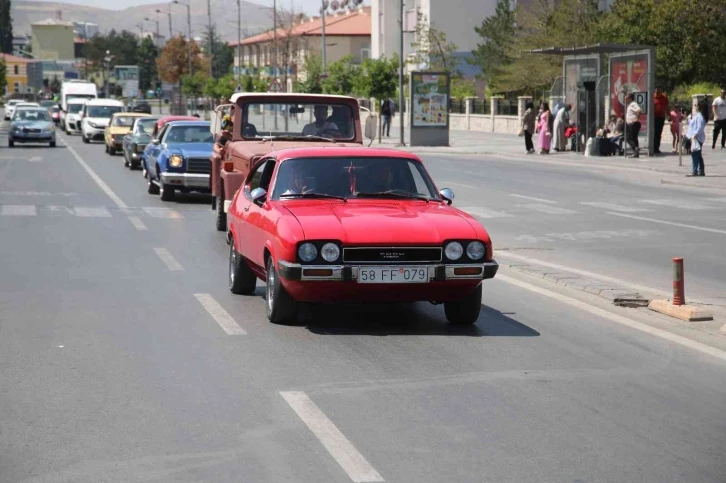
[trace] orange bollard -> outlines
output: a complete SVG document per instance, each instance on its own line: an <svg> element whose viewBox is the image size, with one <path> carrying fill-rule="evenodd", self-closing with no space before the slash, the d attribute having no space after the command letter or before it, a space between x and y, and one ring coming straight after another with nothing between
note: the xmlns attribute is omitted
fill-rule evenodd
<svg viewBox="0 0 726 483"><path fill-rule="evenodd" d="M677 257L679 258L673 258L673 300L672 304L678 306L685 304L685 292L684 283L683 262L683 258Z"/></svg>

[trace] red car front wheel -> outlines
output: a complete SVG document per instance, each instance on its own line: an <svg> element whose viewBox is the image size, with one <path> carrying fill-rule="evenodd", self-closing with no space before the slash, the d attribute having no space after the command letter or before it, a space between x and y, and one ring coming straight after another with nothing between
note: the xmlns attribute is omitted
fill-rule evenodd
<svg viewBox="0 0 726 483"><path fill-rule="evenodd" d="M295 321L297 314L297 303L290 295L281 284L279 276L275 268L274 260L270 257L267 262L266 295L266 310L268 318L271 322L278 324L291 323Z"/></svg>
<svg viewBox="0 0 726 483"><path fill-rule="evenodd" d="M444 303L445 314L449 323L459 325L471 325L477 322L481 310L482 286L480 283L476 290L461 300L448 302Z"/></svg>

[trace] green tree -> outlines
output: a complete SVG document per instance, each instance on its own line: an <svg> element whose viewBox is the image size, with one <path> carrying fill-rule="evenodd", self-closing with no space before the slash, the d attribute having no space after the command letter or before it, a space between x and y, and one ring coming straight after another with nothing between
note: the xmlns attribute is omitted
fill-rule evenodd
<svg viewBox="0 0 726 483"><path fill-rule="evenodd" d="M208 31L202 42L201 48L204 53L213 53L212 57L212 76L216 78L222 77L230 73L234 62L235 50L222 40L218 33L217 29L213 26L211 30L212 45L210 50L210 36Z"/></svg>
<svg viewBox="0 0 726 483"><path fill-rule="evenodd" d="M413 54L409 59L408 63L420 68L431 71L442 71L451 73L453 75L459 75L458 64L458 60L455 56L457 49L456 44L447 40L446 33L437 29L433 23L423 14L417 10L417 22L415 30L415 35L416 41L411 44L413 50Z"/></svg>
<svg viewBox="0 0 726 483"><path fill-rule="evenodd" d="M103 68L103 62L108 50L113 57L111 67L118 65L138 65L139 59L139 44L137 36L132 33L125 30L118 34L115 30L111 30L108 35L97 34L89 40L86 46L86 51L87 59L93 68L97 70Z"/></svg>
<svg viewBox="0 0 726 483"><path fill-rule="evenodd" d="M397 87L399 62L397 57L387 58L383 56L379 59L367 59L361 64L359 74L356 78L354 90L357 94L361 95L367 98L372 98L376 99L378 107L383 99L391 97L396 93Z"/></svg>
<svg viewBox="0 0 726 483"><path fill-rule="evenodd" d="M207 84L209 79L205 72L197 71L192 75L183 75L181 79L182 83L182 92L185 96L194 98L201 97L205 91L205 87Z"/></svg>
<svg viewBox="0 0 726 483"><path fill-rule="evenodd" d="M296 83L295 92L311 93L322 93L323 89L321 84L322 64L322 59L316 55L308 55L305 60L304 67L304 79Z"/></svg>
<svg viewBox="0 0 726 483"><path fill-rule="evenodd" d="M229 74L219 79L209 78L205 86L204 93L207 96L225 103L229 100L234 93L237 81L233 75Z"/></svg>
<svg viewBox="0 0 726 483"><path fill-rule="evenodd" d="M353 56L346 56L341 59L327 65L327 73L328 77L323 80L322 86L324 91L330 94L347 95L353 94L355 79L358 74L358 67L353 62Z"/></svg>
<svg viewBox="0 0 726 483"><path fill-rule="evenodd" d="M599 29L599 34L603 41L651 45L656 46L656 81L668 91L678 85L702 82L723 83L725 76L722 64L713 60L726 58L726 45L716 40L726 38L726 10L723 3L710 0L616 0L610 11L604 18Z"/></svg>
<svg viewBox="0 0 726 483"><path fill-rule="evenodd" d="M242 82L244 92L254 92L255 89L253 77L248 75L249 76L245 76Z"/></svg>
<svg viewBox="0 0 726 483"><path fill-rule="evenodd" d="M11 0L0 0L0 52L12 54L13 52L13 46L12 44L13 38L11 7Z"/></svg>
<svg viewBox="0 0 726 483"><path fill-rule="evenodd" d="M156 61L158 71L162 80L166 82L175 84L181 81L182 76L189 74L189 45L186 39L180 35L169 40L163 48L159 57ZM199 46L196 42L192 40L191 48L192 60L192 67L194 72L207 72L207 66L199 56L200 50Z"/></svg>
<svg viewBox="0 0 726 483"><path fill-rule="evenodd" d="M139 86L141 90L145 92L155 86L158 78L156 64L156 59L159 55L159 50L156 46L151 38L147 37L142 40L142 41L139 47L138 57L139 67Z"/></svg>
<svg viewBox="0 0 726 483"><path fill-rule="evenodd" d="M6 66L5 62L3 58L0 58L0 93L4 93L7 86L7 77Z"/></svg>
<svg viewBox="0 0 726 483"><path fill-rule="evenodd" d="M495 87L504 68L512 62L511 49L514 42L516 30L516 13L511 9L509 0L499 0L496 5L495 14L483 20L481 25L473 30L483 39L472 52L472 58L468 62L481 68L483 77L490 86Z"/></svg>

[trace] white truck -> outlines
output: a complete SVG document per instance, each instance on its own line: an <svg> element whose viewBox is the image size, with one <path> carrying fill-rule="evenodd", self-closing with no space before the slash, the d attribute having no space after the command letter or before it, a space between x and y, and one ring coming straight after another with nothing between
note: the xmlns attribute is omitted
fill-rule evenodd
<svg viewBox="0 0 726 483"><path fill-rule="evenodd" d="M60 95L60 125L64 131L67 131L66 116L68 113L68 101L72 99L79 99L88 100L98 98L96 84L92 82L84 80L70 80L62 83Z"/></svg>

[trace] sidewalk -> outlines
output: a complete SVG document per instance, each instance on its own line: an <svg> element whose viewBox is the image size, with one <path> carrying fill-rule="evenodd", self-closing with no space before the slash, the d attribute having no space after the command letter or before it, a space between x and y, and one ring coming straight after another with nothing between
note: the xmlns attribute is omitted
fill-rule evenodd
<svg viewBox="0 0 726 483"><path fill-rule="evenodd" d="M406 150L418 154L459 155L484 155L491 157L555 164L562 164L583 167L630 169L660 173L662 184L675 184L713 189L726 190L726 151L721 151L719 146L713 151L708 144L704 150L704 158L707 176L695 178L686 177L691 171L691 155L684 154L682 158L682 167L678 165L678 155L670 153L670 145L666 146L662 144L661 149L668 149L664 154L651 157L642 154L638 159L627 158L618 156L602 157L591 157L569 151L560 153L553 151L548 155L525 155L524 138L515 135L499 133L458 130L450 130L450 147L408 146L409 134L407 129L404 133L405 147L399 147L399 126L393 125L391 131L391 138L384 137L380 145L377 138L371 146L382 146Z"/></svg>

